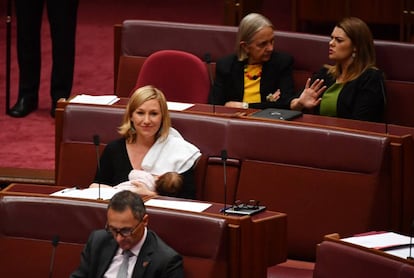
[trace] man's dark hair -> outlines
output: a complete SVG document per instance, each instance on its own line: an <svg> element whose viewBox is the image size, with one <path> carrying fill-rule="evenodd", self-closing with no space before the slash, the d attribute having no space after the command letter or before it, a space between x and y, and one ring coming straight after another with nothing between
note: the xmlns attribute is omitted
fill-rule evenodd
<svg viewBox="0 0 414 278"><path fill-rule="evenodd" d="M130 208L133 214L137 220L141 221L143 217L146 213L146 209L143 201L140 196L136 193L132 192L128 190L124 190L115 194L111 199L108 204L108 208L118 212L122 212L129 208Z"/></svg>

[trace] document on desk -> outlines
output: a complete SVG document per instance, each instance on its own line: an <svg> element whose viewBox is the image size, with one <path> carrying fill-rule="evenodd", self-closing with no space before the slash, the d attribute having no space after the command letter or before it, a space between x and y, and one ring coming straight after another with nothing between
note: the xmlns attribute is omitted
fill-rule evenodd
<svg viewBox="0 0 414 278"><path fill-rule="evenodd" d="M164 208L174 209L188 211L197 212L201 212L205 210L209 207L212 205L210 204L197 202L183 201L165 200L157 199L151 199L145 202L145 206L150 206Z"/></svg>
<svg viewBox="0 0 414 278"><path fill-rule="evenodd" d="M74 98L69 101L72 103L77 103L92 104L109 105L113 104L119 100L120 98L115 95L93 95L81 94L74 97Z"/></svg>
<svg viewBox="0 0 414 278"><path fill-rule="evenodd" d="M105 188L101 187L100 189L98 188L87 188L83 189L71 188L64 189L50 194L50 196L65 197L74 198L78 198L96 200L100 198L104 200L108 200L112 198L113 195L122 190L114 188Z"/></svg>
<svg viewBox="0 0 414 278"><path fill-rule="evenodd" d="M167 104L168 110L173 111L182 111L187 109L193 106L194 106L194 104L188 103L176 102L168 101Z"/></svg>
<svg viewBox="0 0 414 278"><path fill-rule="evenodd" d="M405 259L412 254L410 252L411 241L410 237L396 233L392 232L385 232L383 233L375 233L371 234L352 237L342 239L343 241L351 243L369 248L377 249L389 254Z"/></svg>

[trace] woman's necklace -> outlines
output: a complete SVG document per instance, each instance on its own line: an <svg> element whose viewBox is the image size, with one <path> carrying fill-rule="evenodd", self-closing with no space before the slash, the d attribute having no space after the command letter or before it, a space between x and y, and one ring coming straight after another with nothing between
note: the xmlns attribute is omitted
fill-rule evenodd
<svg viewBox="0 0 414 278"><path fill-rule="evenodd" d="M244 72L246 77L250 80L256 80L260 78L262 74L262 65L245 65L244 68Z"/></svg>

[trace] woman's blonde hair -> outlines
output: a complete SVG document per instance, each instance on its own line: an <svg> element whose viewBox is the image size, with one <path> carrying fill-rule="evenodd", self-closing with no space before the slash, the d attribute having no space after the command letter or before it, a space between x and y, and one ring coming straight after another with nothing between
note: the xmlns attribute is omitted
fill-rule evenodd
<svg viewBox="0 0 414 278"><path fill-rule="evenodd" d="M360 76L366 69L371 68L376 68L376 57L375 50L372 33L366 23L360 19L356 17L348 17L341 20L336 26L337 27L342 29L350 39L355 52L352 63L349 67L347 72L347 76L344 76L344 80L345 82L353 80ZM342 71L341 65L337 64L335 65L326 65L330 74L337 78L341 75Z"/></svg>
<svg viewBox="0 0 414 278"><path fill-rule="evenodd" d="M166 139L168 135L171 122L166 100L166 99L162 91L153 86L149 85L137 89L131 96L127 105L126 109L121 126L118 129L119 134L126 138L128 143L134 143L137 139L137 135L135 130L131 122L131 118L135 110L139 108L146 101L154 99L158 100L160 106L162 117L162 122L159 131L157 132L156 139L159 138Z"/></svg>
<svg viewBox="0 0 414 278"><path fill-rule="evenodd" d="M269 19L262 15L257 13L250 13L244 17L241 21L239 25L238 30L236 41L236 51L239 61L242 61L248 58L248 56L246 52L240 43L243 42L250 43L254 35L264 27L269 27L275 30L274 26Z"/></svg>

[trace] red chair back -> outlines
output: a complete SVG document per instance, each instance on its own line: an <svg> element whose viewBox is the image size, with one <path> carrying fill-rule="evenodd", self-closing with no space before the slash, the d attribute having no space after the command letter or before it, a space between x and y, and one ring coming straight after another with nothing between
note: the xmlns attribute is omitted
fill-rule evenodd
<svg viewBox="0 0 414 278"><path fill-rule="evenodd" d="M199 58L191 53L175 50L161 50L150 55L145 61L139 74L135 89L147 85L152 85L163 91L168 101L184 102L191 103L208 103L208 96L210 89L210 80L206 64Z"/></svg>

